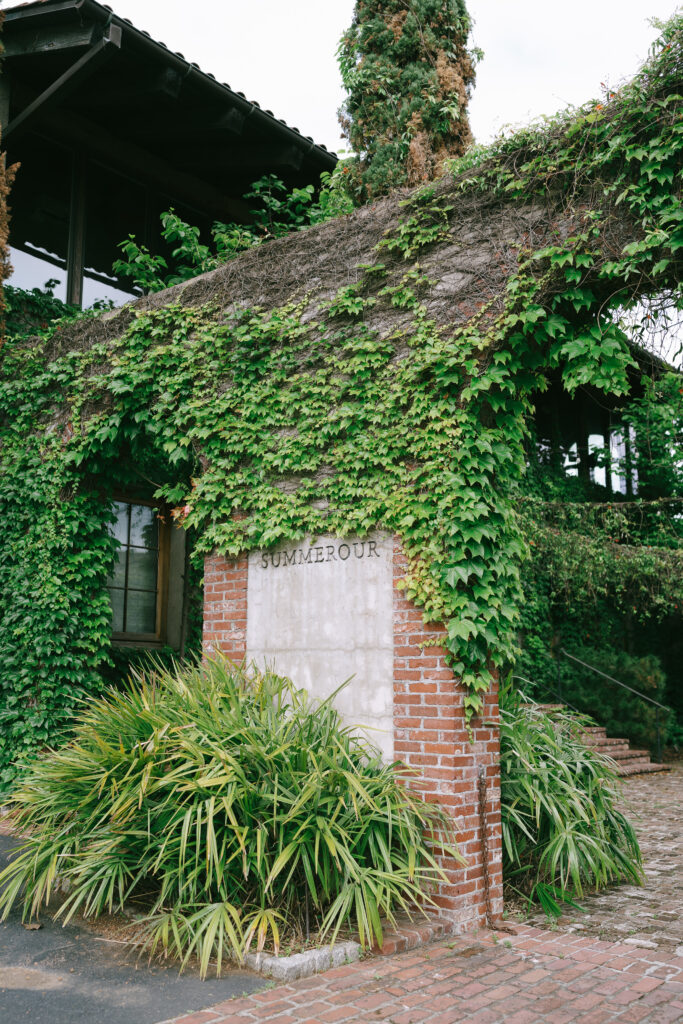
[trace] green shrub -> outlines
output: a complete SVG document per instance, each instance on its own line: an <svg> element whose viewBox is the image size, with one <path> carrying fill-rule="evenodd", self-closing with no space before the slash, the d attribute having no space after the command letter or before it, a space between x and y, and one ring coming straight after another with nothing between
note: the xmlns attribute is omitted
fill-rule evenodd
<svg viewBox="0 0 683 1024"><path fill-rule="evenodd" d="M152 253L132 235L119 244L123 257L113 263L113 273L128 279L145 293L156 292L217 268L243 251L265 242L351 212L354 204L346 191L343 164L338 164L332 172L322 172L318 190L312 185L290 189L274 174L265 175L253 184L243 197L249 204L250 224L214 222L211 231L211 245L204 244L200 237L200 228L184 221L172 208L161 213L161 241L171 262L159 253Z"/></svg>
<svg viewBox="0 0 683 1024"><path fill-rule="evenodd" d="M58 279L48 279L42 288L24 289L7 284L4 289L6 309L5 314L5 329L8 336L20 335L29 336L42 334L49 330L55 320L72 314L76 311L74 307L67 304L54 295L54 288L58 283Z"/></svg>
<svg viewBox="0 0 683 1024"><path fill-rule="evenodd" d="M376 750L355 737L329 702L314 704L287 680L269 673L248 672L220 659L174 671L162 668L133 677L125 692L114 692L88 703L76 725L73 742L33 763L13 797L16 826L28 834L24 846L0 877L0 907L6 916L23 889L24 917L36 915L55 890L58 878L67 884L68 896L57 912L67 920L78 911L89 917L116 910L136 896L147 903L144 930L146 948L187 958L197 955L204 975L213 956L220 965L226 953L239 958L254 940L261 949L270 933L276 950L282 930L287 936L303 928L309 911L320 938L336 937L341 926L354 923L363 946L382 939L381 917L393 922L395 909L409 909L428 899L427 890L443 875L435 859L437 853L458 857L445 813L405 787L393 767L383 764Z"/></svg>
<svg viewBox="0 0 683 1024"><path fill-rule="evenodd" d="M637 884L641 883L641 858L636 836L629 822L617 808L618 788L612 761L585 746L581 739L582 730L591 720L567 710L548 714L514 690L509 679L501 688L501 800L503 839L503 870L506 883L531 902L538 901L549 916L560 915L560 901L571 902L583 896L586 889L598 889L624 879Z"/></svg>

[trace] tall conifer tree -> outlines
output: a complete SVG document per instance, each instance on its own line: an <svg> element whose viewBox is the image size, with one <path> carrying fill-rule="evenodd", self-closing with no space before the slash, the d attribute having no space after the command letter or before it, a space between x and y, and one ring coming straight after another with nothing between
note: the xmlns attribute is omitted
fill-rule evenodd
<svg viewBox="0 0 683 1024"><path fill-rule="evenodd" d="M416 185L441 175L445 159L460 156L473 140L466 111L474 76L472 56L465 47L471 24L464 0L357 0L352 24L340 42L338 57L348 97L338 116L356 157L349 166L349 188L357 202L372 200L401 185Z"/></svg>

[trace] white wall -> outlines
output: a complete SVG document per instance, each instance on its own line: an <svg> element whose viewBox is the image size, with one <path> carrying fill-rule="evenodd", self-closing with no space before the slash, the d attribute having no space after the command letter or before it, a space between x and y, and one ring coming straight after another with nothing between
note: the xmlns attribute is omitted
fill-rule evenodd
<svg viewBox="0 0 683 1024"><path fill-rule="evenodd" d="M325 698L350 676L354 677L336 698L336 704L348 724L360 726L389 760L393 760L393 694L392 535L376 532L365 539L324 537L304 541L272 551L254 553L249 557L247 621L247 657L261 666L267 664L318 698Z"/></svg>

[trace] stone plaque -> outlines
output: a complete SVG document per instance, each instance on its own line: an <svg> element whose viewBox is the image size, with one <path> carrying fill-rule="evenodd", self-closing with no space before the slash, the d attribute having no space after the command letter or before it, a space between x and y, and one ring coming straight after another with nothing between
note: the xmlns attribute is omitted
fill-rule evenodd
<svg viewBox="0 0 683 1024"><path fill-rule="evenodd" d="M354 677L336 697L336 704L347 724L357 726L381 749L385 758L393 761L393 539L390 534L377 532L364 539L321 537L265 552L256 552L249 556L247 615L247 658L273 668L319 699L324 699L349 677Z"/></svg>

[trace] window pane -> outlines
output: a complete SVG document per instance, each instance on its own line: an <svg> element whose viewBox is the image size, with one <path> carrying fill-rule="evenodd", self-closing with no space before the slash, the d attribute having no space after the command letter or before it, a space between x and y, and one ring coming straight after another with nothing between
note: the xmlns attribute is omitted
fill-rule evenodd
<svg viewBox="0 0 683 1024"><path fill-rule="evenodd" d="M124 624L123 614L124 604L124 591L120 589L110 589L109 594L112 606L112 631L116 633L123 632Z"/></svg>
<svg viewBox="0 0 683 1024"><path fill-rule="evenodd" d="M107 582L107 586L125 588L125 574L126 552L125 546L117 552L116 561Z"/></svg>
<svg viewBox="0 0 683 1024"><path fill-rule="evenodd" d="M590 434L588 440L588 449L589 455L604 457L605 445L605 437L601 434ZM606 486L606 470L604 465L595 465L591 467L590 474L592 481L601 486Z"/></svg>
<svg viewBox="0 0 683 1024"><path fill-rule="evenodd" d="M110 533L122 544L126 544L128 539L128 510L129 506L125 503L117 502L113 502L113 509L116 519L115 523L110 526Z"/></svg>
<svg viewBox="0 0 683 1024"><path fill-rule="evenodd" d="M128 587L156 592L158 558L156 550L149 551L141 548L130 548L128 555L129 559L128 566Z"/></svg>
<svg viewBox="0 0 683 1024"><path fill-rule="evenodd" d="M157 520L157 509L139 505L131 505L131 514L130 544L147 548L156 548L158 527Z"/></svg>
<svg viewBox="0 0 683 1024"><path fill-rule="evenodd" d="M156 593L140 591L128 591L127 596L126 632L134 634L150 634L156 632Z"/></svg>

